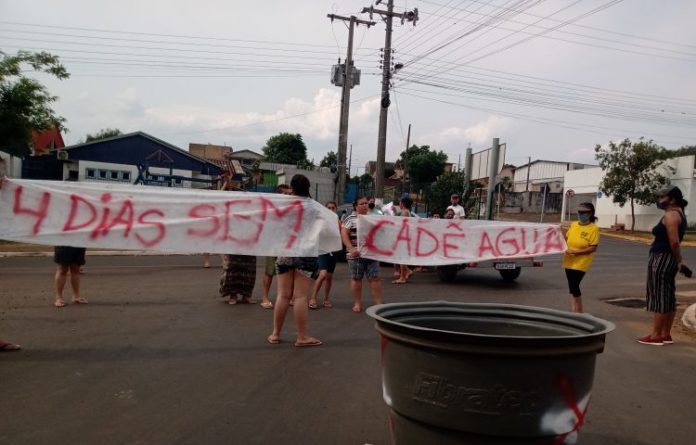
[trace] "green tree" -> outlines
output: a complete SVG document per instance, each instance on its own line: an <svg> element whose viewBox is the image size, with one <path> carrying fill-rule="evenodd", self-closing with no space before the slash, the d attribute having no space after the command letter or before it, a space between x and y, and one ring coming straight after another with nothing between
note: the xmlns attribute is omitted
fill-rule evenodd
<svg viewBox="0 0 696 445"><path fill-rule="evenodd" d="M684 156L692 155L696 154L696 144L691 146L684 146L678 149L674 150L665 150L664 153L666 159Z"/></svg>
<svg viewBox="0 0 696 445"><path fill-rule="evenodd" d="M412 184L412 189L418 190L422 188L428 189L437 178L444 173L445 165L447 161L447 156L444 152L431 150L429 145L425 145L421 146L413 145L401 153L397 166L405 169Z"/></svg>
<svg viewBox="0 0 696 445"><path fill-rule="evenodd" d="M599 190L612 197L613 201L623 207L626 203L630 203L631 211L631 232L635 227L635 204L649 205L655 202L655 191L669 183L669 179L659 170L668 170L673 172L672 168L663 164L665 156L665 149L655 144L652 140L646 141L642 138L634 144L627 138L617 144L612 141L604 147L598 144L595 148L595 157L604 172L604 179L600 182Z"/></svg>
<svg viewBox="0 0 696 445"><path fill-rule="evenodd" d="M322 167L336 168L338 164L337 154L333 151L329 151L320 162L319 166Z"/></svg>
<svg viewBox="0 0 696 445"><path fill-rule="evenodd" d="M119 129L115 128L107 128L99 130L96 134L87 134L84 142L90 142L114 137L119 136L123 134Z"/></svg>
<svg viewBox="0 0 696 445"><path fill-rule="evenodd" d="M67 79L69 74L60 62L58 57L46 52L33 53L26 51L20 51L15 55L8 55L0 51L0 149L18 157L23 157L30 153L30 147L32 130L41 131L54 127L61 131L65 130L64 125L65 119L55 113L51 106L57 99L38 81L27 76L27 67L36 72L41 72L49 74L59 79Z"/></svg>
<svg viewBox="0 0 696 445"><path fill-rule="evenodd" d="M306 165L310 163L307 157L307 148L300 134L292 134L284 132L277 135L270 137L263 148L264 157L267 162L298 165Z"/></svg>
<svg viewBox="0 0 696 445"><path fill-rule="evenodd" d="M457 193L460 197L460 203L465 208L467 215L475 215L475 210L476 200L471 197L471 193L475 188L481 185L477 183L467 187L468 178L463 171L455 172L446 173L440 176L437 181L433 183L428 196L429 210L434 213L436 212L443 215L446 209L451 203L450 199L451 195Z"/></svg>

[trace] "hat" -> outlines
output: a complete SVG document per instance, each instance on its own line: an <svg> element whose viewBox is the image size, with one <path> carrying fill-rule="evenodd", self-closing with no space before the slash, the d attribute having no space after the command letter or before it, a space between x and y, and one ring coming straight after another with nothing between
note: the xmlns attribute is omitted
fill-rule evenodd
<svg viewBox="0 0 696 445"><path fill-rule="evenodd" d="M657 196L666 196L674 199L679 207L683 208L688 205L688 201L683 198L682 191L676 186L668 186L668 187L661 189L657 192Z"/></svg>

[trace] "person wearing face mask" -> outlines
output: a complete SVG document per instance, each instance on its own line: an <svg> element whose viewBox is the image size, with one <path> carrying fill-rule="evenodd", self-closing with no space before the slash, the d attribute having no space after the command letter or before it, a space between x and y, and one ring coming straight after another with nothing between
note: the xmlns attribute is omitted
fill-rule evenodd
<svg viewBox="0 0 696 445"><path fill-rule="evenodd" d="M370 197L368 201L368 207L370 216L371 215L383 215L383 212L377 208L376 209L375 203L375 199L374 197Z"/></svg>
<svg viewBox="0 0 696 445"><path fill-rule="evenodd" d="M568 283L569 291L572 297L571 302L572 311L576 313L582 313L583 309L581 297L580 284L585 274L590 268L596 251L599 244L600 234L599 228L596 224L595 209L593 203L582 203L577 208L578 221L572 223L566 234L568 248L564 256L562 266L565 271Z"/></svg>
<svg viewBox="0 0 696 445"><path fill-rule="evenodd" d="M646 310L653 313L653 328L650 334L635 340L642 344L660 346L673 343L671 331L676 313L676 274L683 266L680 244L683 239L687 226L687 222L684 210L688 203L683 197L681 190L676 185L657 192L657 207L665 212L660 221L652 230L655 239L651 245L648 267L646 301L647 305Z"/></svg>

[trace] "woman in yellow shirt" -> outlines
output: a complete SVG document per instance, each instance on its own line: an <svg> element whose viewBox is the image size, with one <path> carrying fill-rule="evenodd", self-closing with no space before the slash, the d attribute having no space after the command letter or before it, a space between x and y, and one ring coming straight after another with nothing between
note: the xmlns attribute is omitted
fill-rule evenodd
<svg viewBox="0 0 696 445"><path fill-rule="evenodd" d="M596 224L595 209L593 203L581 203L578 207L578 221L571 224L566 234L568 248L564 256L562 266L565 270L570 293L572 297L572 311L578 313L583 313L581 293L579 285L585 274L589 270L599 243L600 233L599 228Z"/></svg>

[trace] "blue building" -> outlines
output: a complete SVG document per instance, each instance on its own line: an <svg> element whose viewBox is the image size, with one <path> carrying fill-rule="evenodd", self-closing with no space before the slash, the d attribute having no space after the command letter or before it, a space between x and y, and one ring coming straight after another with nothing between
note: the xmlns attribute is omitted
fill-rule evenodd
<svg viewBox="0 0 696 445"><path fill-rule="evenodd" d="M48 155L24 158L22 165L22 177L28 179L43 179L104 182L139 183L164 186L209 188L222 171L221 167L164 141L142 132L136 132L109 138L75 145L51 151Z"/></svg>

